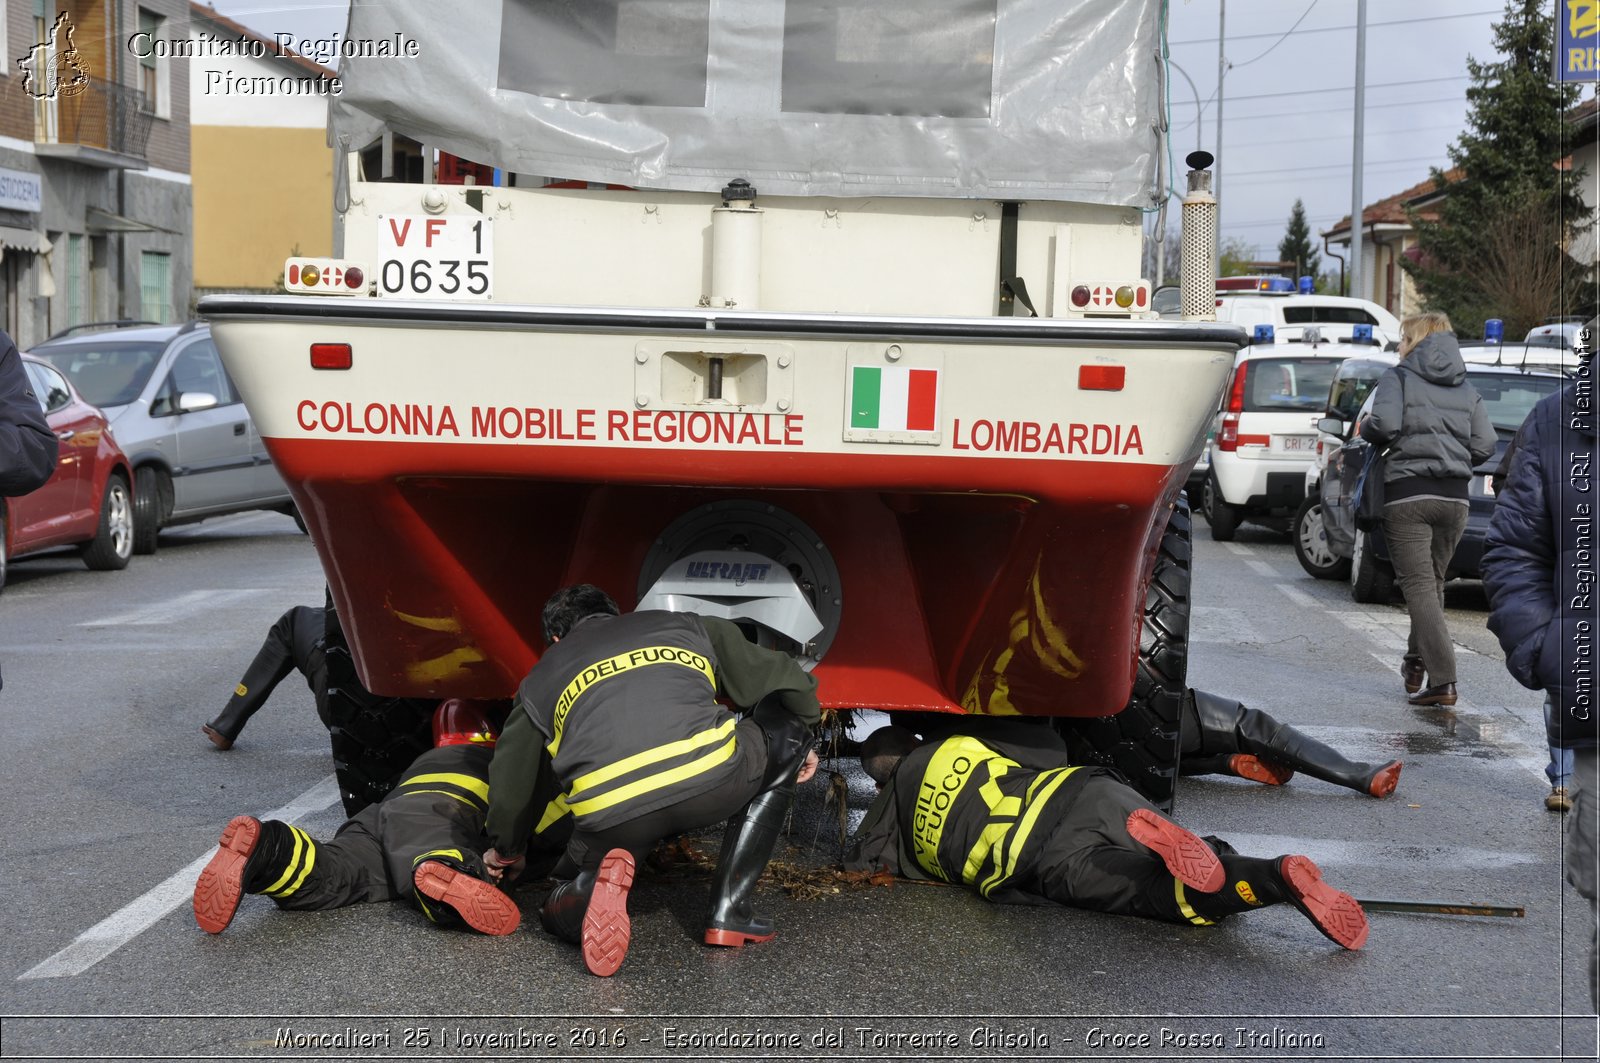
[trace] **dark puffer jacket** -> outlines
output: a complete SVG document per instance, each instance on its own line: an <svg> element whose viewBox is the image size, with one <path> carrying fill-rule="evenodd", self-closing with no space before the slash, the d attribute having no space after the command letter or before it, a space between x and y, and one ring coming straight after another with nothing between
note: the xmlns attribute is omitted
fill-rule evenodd
<svg viewBox="0 0 1600 1063"><path fill-rule="evenodd" d="M1392 502L1411 497L1436 496L1466 500L1474 466L1493 455L1497 437L1481 397L1467 380L1466 368L1454 335L1441 332L1426 335L1395 369L1385 373L1374 390L1372 409L1361 427L1361 437L1376 446L1388 446L1385 476L1386 500Z"/></svg>
<svg viewBox="0 0 1600 1063"><path fill-rule="evenodd" d="M1594 383L1592 366L1586 362L1576 381L1538 403L1521 429L1520 444L1490 524L1483 561L1484 581L1492 605L1488 623L1505 651L1508 672L1526 687L1547 690L1556 706L1549 725L1550 742L1566 748L1595 747L1600 733L1595 681L1597 655L1600 651L1600 588L1596 587L1597 560L1596 515Z"/></svg>

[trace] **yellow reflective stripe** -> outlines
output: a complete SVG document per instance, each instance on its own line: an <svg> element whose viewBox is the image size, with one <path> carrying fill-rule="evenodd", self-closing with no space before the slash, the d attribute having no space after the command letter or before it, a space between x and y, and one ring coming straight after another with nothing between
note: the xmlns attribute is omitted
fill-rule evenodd
<svg viewBox="0 0 1600 1063"><path fill-rule="evenodd" d="M730 716L724 723L690 737L652 748L605 766L573 780L568 790L568 794L577 794L651 764L676 758L697 749L726 739L735 728L737 720Z"/></svg>
<svg viewBox="0 0 1600 1063"><path fill-rule="evenodd" d="M980 889L986 897L1014 874L1022 851L1043 810L1055 792L1077 768L1069 767L1042 772L1030 787L1026 797L1027 809L1013 832L1006 838L1004 848L1004 867L997 859L994 872Z"/></svg>
<svg viewBox="0 0 1600 1063"><path fill-rule="evenodd" d="M938 850L951 807L979 764L992 762L991 771L1000 764L1016 766L975 739L959 736L942 742L931 758L920 783L913 815L912 832L913 854L919 866L941 880L950 881L938 859Z"/></svg>
<svg viewBox="0 0 1600 1063"><path fill-rule="evenodd" d="M303 850L302 840L303 834L296 829L290 826L293 848L289 859L280 877L261 892L268 894L273 894L287 883L299 864Z"/></svg>
<svg viewBox="0 0 1600 1063"><path fill-rule="evenodd" d="M1195 925L1214 925L1212 921L1200 916L1187 901L1183 881L1174 878L1175 897L1181 913Z"/></svg>
<svg viewBox="0 0 1600 1063"><path fill-rule="evenodd" d="M570 808L575 816L581 816L618 804L649 791L666 787L709 770L730 758L736 749L736 738L730 738L723 746L677 768L657 773L593 798L582 801L571 801Z"/></svg>
<svg viewBox="0 0 1600 1063"><path fill-rule="evenodd" d="M486 781L470 775L459 773L427 773L406 779L399 783L398 790L414 784L441 783L457 786L474 794L484 801L488 801L489 786Z"/></svg>
<svg viewBox="0 0 1600 1063"><path fill-rule="evenodd" d="M547 829L566 816L570 814L570 809L565 799L565 795L558 795L547 804L544 813L534 830L535 836L544 833Z"/></svg>
<svg viewBox="0 0 1600 1063"><path fill-rule="evenodd" d="M443 790L423 789L415 789L402 794L395 794L394 797L399 798L425 794L435 794L449 797L476 810L481 810L483 806L457 793Z"/></svg>
<svg viewBox="0 0 1600 1063"><path fill-rule="evenodd" d="M683 647L669 646L656 646L637 649L593 663L586 667L571 681L558 697L552 716L552 734L548 747L553 757L558 752L566 718L576 700L590 687L612 676L637 668L657 664L674 664L691 668L703 674L714 692L716 688L716 679L708 658Z"/></svg>
<svg viewBox="0 0 1600 1063"><path fill-rule="evenodd" d="M442 849L423 853L414 858L413 863L414 868L423 861L443 857L448 857L465 864L466 860L459 849Z"/></svg>
<svg viewBox="0 0 1600 1063"><path fill-rule="evenodd" d="M1014 825L1015 818L1022 806L1021 798L1005 796L998 782L1015 763L997 756L990 762L991 776L978 790L990 812L990 822L984 829L963 865L962 880L969 885L973 883L992 849Z"/></svg>
<svg viewBox="0 0 1600 1063"><path fill-rule="evenodd" d="M300 888L314 867L316 859L316 843L299 828L291 826L290 828L296 839L298 853L300 841L304 841L304 866L293 882L275 892L271 888L267 891L271 896L284 897L292 895ZM284 878L288 877L287 871ZM280 878L280 883L284 880Z"/></svg>

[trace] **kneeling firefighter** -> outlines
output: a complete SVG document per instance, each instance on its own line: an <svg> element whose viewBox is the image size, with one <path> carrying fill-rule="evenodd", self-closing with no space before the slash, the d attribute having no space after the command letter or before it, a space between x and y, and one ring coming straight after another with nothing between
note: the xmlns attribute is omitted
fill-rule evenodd
<svg viewBox="0 0 1600 1063"><path fill-rule="evenodd" d="M597 976L614 974L626 955L632 932L626 906L637 863L661 838L728 820L703 940L712 945L736 946L772 938L772 921L754 914L752 899L756 884L772 855L797 784L810 778L817 764L811 738L821 716L813 678L788 654L754 645L728 620L651 609L622 615L609 595L590 584L558 590L543 607L542 625L549 648L522 683L492 763L488 830L494 848L484 856L492 874L520 869L521 840L528 836L541 751L546 751L576 823L565 856L552 874L560 881L543 903L540 919L550 934L581 945L585 964ZM719 696L756 711L742 721L713 700Z"/></svg>

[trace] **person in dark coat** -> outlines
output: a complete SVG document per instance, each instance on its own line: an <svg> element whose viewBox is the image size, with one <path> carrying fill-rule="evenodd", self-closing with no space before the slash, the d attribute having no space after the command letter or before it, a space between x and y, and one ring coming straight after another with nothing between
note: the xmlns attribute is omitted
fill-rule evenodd
<svg viewBox="0 0 1600 1063"><path fill-rule="evenodd" d="M34 392L17 349L9 335L0 330L0 496L13 497L27 494L41 487L55 471L60 442L47 423L42 406Z"/></svg>
<svg viewBox="0 0 1600 1063"><path fill-rule="evenodd" d="M1494 454L1497 438L1482 399L1467 380L1466 367L1446 315L1434 313L1410 316L1401 323L1400 363L1381 377L1374 390L1371 412L1361 423L1360 436L1376 447L1386 447L1384 535L1412 623L1400 669L1410 704L1452 706L1457 700L1455 654L1444 616L1443 591L1447 566L1465 529L1469 508L1468 490L1474 467Z"/></svg>
<svg viewBox="0 0 1600 1063"><path fill-rule="evenodd" d="M1347 950L1363 947L1369 926L1358 900L1324 882L1320 869L1302 854L1263 859L1242 856L1219 839L1201 839L1165 817L1108 769L1072 766L1062 754L1037 745L958 733L924 742L904 727L890 725L870 734L861 746L862 767L881 789L859 828L845 862L846 870L892 873L965 885L993 903L1056 904L1204 927L1233 915L1281 903L1293 904L1323 934Z"/></svg>
<svg viewBox="0 0 1600 1063"><path fill-rule="evenodd" d="M1553 747L1573 750L1573 809L1567 824L1566 879L1595 907L1600 856L1600 755L1600 705L1596 701L1596 663L1600 656L1600 589L1595 585L1598 562L1596 468L1595 382L1592 357L1586 357L1571 384L1537 403L1521 430L1521 442L1488 527L1483 560L1484 584L1490 600L1489 626L1505 652L1508 672L1527 688L1544 690L1553 709L1547 718L1547 738ZM1588 967L1592 1001L1600 1007L1599 948L1591 948Z"/></svg>
<svg viewBox="0 0 1600 1063"><path fill-rule="evenodd" d="M507 935L520 926L520 913L514 902L491 882L481 855L488 845L484 827L489 795L488 772L495 742L494 730L474 703L453 698L441 704L434 718L435 747L418 756L391 793L347 821L331 840L318 842L298 826L237 815L223 830L217 851L197 879L192 902L197 925L210 934L220 933L231 923L244 894L266 894L283 910L314 911L380 901L408 900L436 925L465 925L483 934ZM553 788L546 788L543 814L534 827L528 845L538 852L560 852L570 835L571 817Z"/></svg>

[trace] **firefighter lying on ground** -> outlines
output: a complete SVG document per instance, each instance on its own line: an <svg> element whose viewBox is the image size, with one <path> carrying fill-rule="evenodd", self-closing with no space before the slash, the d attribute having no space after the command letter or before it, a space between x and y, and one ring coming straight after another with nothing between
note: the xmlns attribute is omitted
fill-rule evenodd
<svg viewBox="0 0 1600 1063"><path fill-rule="evenodd" d="M323 651L326 628L326 609L299 605L286 611L270 629L263 645L237 685L221 713L212 722L202 725L203 734L220 750L230 750L249 718L261 708L279 683L293 670L301 671L314 695L317 711L326 726L329 720L326 704L327 671Z"/></svg>
<svg viewBox="0 0 1600 1063"><path fill-rule="evenodd" d="M1228 774L1271 785L1283 785L1297 772L1383 799L1395 790L1403 764L1398 759L1379 766L1350 760L1329 746L1259 710L1248 708L1238 701L1189 688L1184 699L1180 719L1181 754L1179 768L1181 775Z"/></svg>
<svg viewBox="0 0 1600 1063"><path fill-rule="evenodd" d="M727 821L704 939L707 944L736 946L772 938L772 921L754 913L751 895L776 846L796 786L816 770L811 733L821 717L813 678L785 653L756 646L732 622L682 613L639 611L623 616L607 593L589 584L558 590L543 607L542 624L548 649L522 683L492 764L488 832L494 847L484 858L491 871L515 869L539 806L533 798L546 748L576 822L570 844L554 874L560 881L541 906L541 923L554 936L580 945L587 968L602 977L618 970L632 935L626 904L637 861L666 836ZM742 721L712 699L719 696L754 711Z"/></svg>
<svg viewBox="0 0 1600 1063"><path fill-rule="evenodd" d="M487 808L489 767L495 742L493 729L475 704L453 699L440 704L433 721L435 747L419 756L383 801L366 807L342 826L331 841L317 842L300 828L274 820L264 822L248 816L236 816L222 832L217 852L198 876L193 899L196 922L208 933L219 934L230 924L244 893L265 893L282 909L303 911L331 909L364 902L407 899L438 925L462 924L487 935L510 935L521 922L516 904L490 881L480 854L488 844L483 831ZM572 825L563 802L546 792L543 818L530 829L531 845L540 852L558 852L566 843Z"/></svg>
<svg viewBox="0 0 1600 1063"><path fill-rule="evenodd" d="M1365 914L1357 900L1327 884L1309 857L1288 854L1271 860L1244 857L1216 838L1212 845L1171 822L1105 768L1068 766L1065 756L1048 748L959 735L923 743L908 729L893 724L872 733L862 744L861 765L881 788L846 859L846 869L878 871L964 884L996 903L1052 903L1183 924L1210 925L1230 915L1281 903L1293 904L1329 939L1347 949L1361 949L1369 933Z"/></svg>

